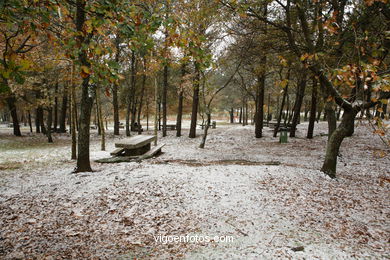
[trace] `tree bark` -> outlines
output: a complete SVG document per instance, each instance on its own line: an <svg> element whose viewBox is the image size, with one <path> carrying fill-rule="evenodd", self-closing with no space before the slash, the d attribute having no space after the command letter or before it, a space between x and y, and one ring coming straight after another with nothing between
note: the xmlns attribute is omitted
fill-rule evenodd
<svg viewBox="0 0 390 260"><path fill-rule="evenodd" d="M118 84L117 86L114 82L112 90L113 98L113 103L114 123L114 135L119 135L119 123L120 125L119 118L119 113L118 94ZM117 35L115 40L116 50L115 61L118 62L119 62L120 54L120 39L118 35Z"/></svg>
<svg viewBox="0 0 390 260"><path fill-rule="evenodd" d="M230 116L230 123L233 124L234 122L234 108L232 107L229 112Z"/></svg>
<svg viewBox="0 0 390 260"><path fill-rule="evenodd" d="M301 78L299 80L297 93L294 107L292 123L290 134L290 137L295 137L296 131L296 127L299 121L300 117L300 113L302 105L305 92L306 84L307 80L305 71L302 70L301 74Z"/></svg>
<svg viewBox="0 0 390 260"><path fill-rule="evenodd" d="M59 132L61 133L65 133L66 131L66 118L68 103L68 89L65 85L62 99L62 103L60 115L59 126Z"/></svg>
<svg viewBox="0 0 390 260"><path fill-rule="evenodd" d="M167 134L167 127L166 129L167 121L167 98L168 80L168 66L166 63L164 66L163 79L162 98L162 107L163 113L162 117L163 117L162 135L164 138Z"/></svg>
<svg viewBox="0 0 390 260"><path fill-rule="evenodd" d="M177 133L176 131L176 136L179 137L181 136L182 121L183 105L183 90L181 89L179 93L178 104L178 111L177 116L176 127Z"/></svg>
<svg viewBox="0 0 390 260"><path fill-rule="evenodd" d="M283 111L286 100L286 99L288 96L288 87L289 83L287 83L284 90L283 91L283 95L281 104L280 109L279 115L277 119L277 123L274 130L273 137L276 137L280 126L283 115ZM290 76L290 68L287 73L287 80L289 80Z"/></svg>
<svg viewBox="0 0 390 260"><path fill-rule="evenodd" d="M264 116L264 99L265 79L265 72L263 72L258 78L258 89L256 93L257 95L256 99L257 101L256 117L255 124L255 136L256 138L260 138L262 137L262 133ZM265 65L266 58L264 55L263 59L264 63L263 64Z"/></svg>
<svg viewBox="0 0 390 260"><path fill-rule="evenodd" d="M317 99L317 85L318 83L316 78L314 76L313 78L313 82L311 100L310 115L307 136L308 139L312 139L313 137L314 130L314 126L316 118Z"/></svg>
<svg viewBox="0 0 390 260"><path fill-rule="evenodd" d="M54 105L54 131L57 132L58 122L58 95L57 97L58 93L58 81L55 86L55 90Z"/></svg>
<svg viewBox="0 0 390 260"><path fill-rule="evenodd" d="M199 96L200 76L200 70L199 65L196 61L195 64L195 77L193 87L193 99L192 106L191 123L189 135L189 138L195 138L196 136L196 130L197 118L199 102Z"/></svg>
<svg viewBox="0 0 390 260"><path fill-rule="evenodd" d="M90 153L89 149L90 141L90 123L92 106L93 102L93 98L90 94L89 75L83 78L81 89L80 116L79 120L78 145L77 168L76 166L75 172L90 172L92 171L90 163ZM89 41L84 34L83 29L86 16L85 8L86 2L85 0L76 0L76 27L79 34L76 38L77 42L80 46L85 45L89 43ZM78 58L81 65L90 68L90 64L87 59L87 54L85 50L80 49Z"/></svg>
<svg viewBox="0 0 390 260"><path fill-rule="evenodd" d="M48 126L47 129L47 134L46 134L48 139L48 143L53 143L51 127L52 125L53 112L52 107L48 107L47 110L48 110L47 125Z"/></svg>
<svg viewBox="0 0 390 260"><path fill-rule="evenodd" d="M22 136L21 134L18 117L17 112L16 104L16 100L15 96L12 95L6 99L8 107L10 111L13 123L13 134L16 136Z"/></svg>
<svg viewBox="0 0 390 260"><path fill-rule="evenodd" d="M332 178L335 178L336 176L337 158L339 154L339 150L342 142L347 135L350 127L354 122L357 112L358 111L352 110L345 110L340 124L330 137L327 144L325 159L321 169L322 173L323 172Z"/></svg>
<svg viewBox="0 0 390 260"><path fill-rule="evenodd" d="M30 133L34 132L33 131L32 125L31 114L30 110L28 110L28 122L30 130Z"/></svg>

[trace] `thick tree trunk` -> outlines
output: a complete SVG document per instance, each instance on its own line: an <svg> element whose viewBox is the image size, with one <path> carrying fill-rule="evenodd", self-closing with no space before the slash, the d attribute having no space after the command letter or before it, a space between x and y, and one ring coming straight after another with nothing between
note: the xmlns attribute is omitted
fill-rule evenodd
<svg viewBox="0 0 390 260"><path fill-rule="evenodd" d="M317 99L317 85L318 83L316 78L314 76L313 78L313 82L311 100L310 115L307 136L308 139L312 139L313 137L314 130L314 126L316 118Z"/></svg>
<svg viewBox="0 0 390 260"><path fill-rule="evenodd" d="M13 134L16 136L22 136L21 134L18 117L17 113L16 102L16 98L12 95L6 99L8 107L10 111L12 119L13 125Z"/></svg>
<svg viewBox="0 0 390 260"><path fill-rule="evenodd" d="M233 124L234 122L234 108L232 107L229 112L230 118L230 123Z"/></svg>
<svg viewBox="0 0 390 260"><path fill-rule="evenodd" d="M199 66L197 62L195 62L195 77L193 87L193 99L192 106L191 123L189 135L189 138L195 138L196 136L196 132L197 118L199 103L199 96L200 76L200 70Z"/></svg>
<svg viewBox="0 0 390 260"><path fill-rule="evenodd" d="M298 125L300 118L300 113L302 105L305 92L306 84L307 81L306 74L303 70L301 73L301 78L299 79L297 92L294 109L293 114L292 124L290 133L290 137L295 137L297 123Z"/></svg>
<svg viewBox="0 0 390 260"><path fill-rule="evenodd" d="M256 93L257 94L256 98L257 102L256 116L255 123L255 136L256 138L260 138L262 137L262 133L264 116L264 99L265 79L265 73L264 73L258 77L258 89ZM262 60L266 60L265 56Z"/></svg>
<svg viewBox="0 0 390 260"><path fill-rule="evenodd" d="M83 80L81 88L80 116L79 120L78 145L77 168L76 166L75 172L88 172L92 171L90 163L90 153L89 149L90 141L90 123L93 100L90 89L89 80L90 76L88 74ZM85 7L86 3L85 0L76 0L76 20L75 20L77 31L81 33L76 38L79 45L88 44L89 40L85 38L83 31L84 24L86 15ZM90 67L90 64L87 59L87 54L85 50L80 50L79 55L79 61L82 66Z"/></svg>
<svg viewBox="0 0 390 260"><path fill-rule="evenodd" d="M335 106L334 102L330 101L325 101L325 111L326 117L328 124L328 140L332 134L335 130L337 126L337 122L335 110L334 106Z"/></svg>
<svg viewBox="0 0 390 260"><path fill-rule="evenodd" d="M336 176L337 158L339 154L339 150L342 142L345 137L346 137L349 130L351 126L354 122L357 112L353 110L345 110L340 124L330 137L327 144L325 159L321 170L326 174L332 178L335 178Z"/></svg>
<svg viewBox="0 0 390 260"><path fill-rule="evenodd" d="M40 105L37 109L37 113L38 119L40 126L41 131L45 136L47 133L47 132L44 122L44 112L42 107Z"/></svg>
<svg viewBox="0 0 390 260"><path fill-rule="evenodd" d="M61 133L65 133L66 131L66 117L68 105L68 90L66 86L65 85L62 99L62 103L60 115L59 126L59 132Z"/></svg>

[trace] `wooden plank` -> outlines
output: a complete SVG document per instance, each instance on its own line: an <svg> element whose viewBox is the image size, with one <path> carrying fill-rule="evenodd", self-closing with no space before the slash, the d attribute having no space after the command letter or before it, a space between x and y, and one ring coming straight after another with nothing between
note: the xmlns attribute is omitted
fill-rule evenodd
<svg viewBox="0 0 390 260"><path fill-rule="evenodd" d="M123 148L119 148L115 149L112 153L111 151L110 155L117 156L124 152L126 150Z"/></svg>
<svg viewBox="0 0 390 260"><path fill-rule="evenodd" d="M139 162L145 159L147 159L152 158L152 157L160 152L161 152L162 147L166 146L164 145L166 144L161 144L156 146L155 146L150 150L146 153L138 158L136 161Z"/></svg>
<svg viewBox="0 0 390 260"><path fill-rule="evenodd" d="M155 137L156 136L144 135L138 135L133 137L132 137L123 142L119 143L115 143L115 147L120 148L130 149L134 149L139 148L148 144L154 141Z"/></svg>

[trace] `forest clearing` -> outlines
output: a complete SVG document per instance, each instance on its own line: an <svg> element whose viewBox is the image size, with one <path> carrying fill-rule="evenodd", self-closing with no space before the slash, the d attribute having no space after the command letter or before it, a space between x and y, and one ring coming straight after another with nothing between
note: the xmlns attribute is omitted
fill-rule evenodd
<svg viewBox="0 0 390 260"><path fill-rule="evenodd" d="M390 76L390 0L33 0L0 0L0 259L339 259L390 259Z"/></svg>
<svg viewBox="0 0 390 260"><path fill-rule="evenodd" d="M172 132L163 140L166 144L163 154L155 158L136 163L101 164L93 163L94 172L82 174L71 174L75 164L70 160L69 137L61 135L55 138L55 144L41 145L42 136L24 136L22 145L2 129L0 148L2 155L0 166L2 170L0 195L1 201L1 224L2 258L15 255L25 258L50 259L44 257L85 259L90 258L150 259L184 258L189 259L253 259L258 257L272 259L277 257L298 259L384 258L388 257L390 164L389 158L381 156L381 152L386 152L379 138L373 138L370 128L364 122L356 128L356 134L346 140L343 147L338 179L331 179L319 171L327 136L319 136L326 131L326 122L321 122L313 140L301 138L307 124L299 125L296 138L283 145L272 137L272 130L266 130L264 138L253 140L250 134L254 126L247 126L224 124L211 131L208 150L196 147L200 139L186 139L174 137ZM153 236L162 235L188 235L233 236L233 243L156 243ZM94 132L91 137L91 158L96 159L108 156L108 152L101 152L97 136ZM113 147L114 140L119 138L111 135L107 139L109 148ZM303 246L305 251L293 252L291 248ZM280 165L262 165L278 160Z"/></svg>

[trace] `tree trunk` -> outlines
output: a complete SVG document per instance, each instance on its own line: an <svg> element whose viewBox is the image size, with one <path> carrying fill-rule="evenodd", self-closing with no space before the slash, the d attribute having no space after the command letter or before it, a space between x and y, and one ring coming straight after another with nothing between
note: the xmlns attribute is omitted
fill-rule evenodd
<svg viewBox="0 0 390 260"><path fill-rule="evenodd" d="M196 136L196 132L197 118L199 102L199 96L200 76L200 70L199 66L197 62L195 62L195 78L193 86L193 99L192 106L191 123L189 135L189 138L195 138Z"/></svg>
<svg viewBox="0 0 390 260"><path fill-rule="evenodd" d="M48 126L47 129L47 134L46 134L48 139L48 143L53 143L51 127L52 125L53 112L52 107L48 107L47 110L48 110L47 125Z"/></svg>
<svg viewBox="0 0 390 260"><path fill-rule="evenodd" d="M130 136L131 135L130 130L130 120L131 104L130 97L128 97L127 102L126 114L125 125L126 136Z"/></svg>
<svg viewBox="0 0 390 260"><path fill-rule="evenodd" d="M40 126L41 131L45 136L47 133L47 132L44 122L44 112L41 106L40 105L37 109L37 113L38 119Z"/></svg>
<svg viewBox="0 0 390 260"><path fill-rule="evenodd" d="M294 109L293 114L292 124L290 133L290 137L295 137L297 123L298 125L300 118L300 113L302 105L305 92L306 84L307 81L306 74L303 70L301 73L301 78L299 80L297 92Z"/></svg>
<svg viewBox="0 0 390 260"><path fill-rule="evenodd" d="M40 127L39 116L39 112L38 107L35 111L35 121L36 133L41 133Z"/></svg>
<svg viewBox="0 0 390 260"><path fill-rule="evenodd" d="M66 86L65 85L62 99L62 104L60 113L59 128L59 132L61 133L65 133L66 131L66 118L68 103L68 91Z"/></svg>
<svg viewBox="0 0 390 260"><path fill-rule="evenodd" d="M163 79L162 98L162 107L163 113L162 117L163 117L162 135L164 138L167 134L167 130L166 126L167 122L167 98L168 80L168 66L166 63L164 66Z"/></svg>
<svg viewBox="0 0 390 260"><path fill-rule="evenodd" d="M31 114L30 110L28 110L28 122L30 130L30 133L34 132L33 131L32 125Z"/></svg>
<svg viewBox="0 0 390 260"><path fill-rule="evenodd" d="M80 112L79 124L78 141L78 147L77 166L74 172L88 172L92 171L90 163L90 153L89 149L90 141L90 125L91 113L93 101L93 97L91 97L89 81L90 77L88 74L85 78L83 78L81 89ZM89 40L85 36L83 32L86 13L85 8L86 3L85 0L76 0L76 27L79 34L76 38L77 42L80 46L84 44L89 44ZM81 65L90 68L90 64L87 59L87 54L85 50L80 50L78 59Z"/></svg>
<svg viewBox="0 0 390 260"><path fill-rule="evenodd" d="M335 130L337 125L336 115L334 106L335 106L334 102L330 101L326 101L325 106L325 110L326 116L328 123L328 140L332 134Z"/></svg>
<svg viewBox="0 0 390 260"><path fill-rule="evenodd" d="M105 132L103 120L102 113L101 102L99 89L97 89L96 92L96 105L98 114L98 119L100 131L101 137L101 151L105 151Z"/></svg>
<svg viewBox="0 0 390 260"><path fill-rule="evenodd" d="M262 136L263 123L264 111L264 96L265 80L265 76L263 72L258 78L258 88L256 92L257 96L256 98L257 102L256 116L255 125L255 137L257 138L261 138ZM262 60L266 60L265 56Z"/></svg>
<svg viewBox="0 0 390 260"><path fill-rule="evenodd" d="M145 92L146 84L146 74L143 74L142 78L141 93L139 106L137 118L138 130L138 134L140 134L142 133L141 128L141 115L143 103L144 96Z"/></svg>
<svg viewBox="0 0 390 260"><path fill-rule="evenodd" d="M206 107L207 112L206 113L206 118L207 116L205 124L204 132L201 143L199 147L203 149L205 146L206 141L208 133L209 127L211 120L211 114L208 107L207 109Z"/></svg>
<svg viewBox="0 0 390 260"><path fill-rule="evenodd" d="M183 90L180 90L179 94L178 103L178 111L177 116L176 127L177 133L176 131L176 136L179 137L181 136L182 121L183 105Z"/></svg>
<svg viewBox="0 0 390 260"><path fill-rule="evenodd" d="M332 178L336 178L336 173L337 159L339 152L340 147L343 140L346 136L352 124L354 124L354 120L358 111L352 110L345 110L340 124L330 137L327 144L325 159L321 171L323 172Z"/></svg>
<svg viewBox="0 0 390 260"><path fill-rule="evenodd" d="M230 113L230 123L233 124L234 122L234 110L233 106L230 110L229 115Z"/></svg>
<svg viewBox="0 0 390 260"><path fill-rule="evenodd" d="M281 104L280 109L279 115L277 119L277 123L274 130L273 137L276 137L280 126L283 114L283 111L286 100L288 97L288 87L289 83L287 83L284 90L283 91L283 95ZM290 68L287 73L287 80L289 80L290 76Z"/></svg>
<svg viewBox="0 0 390 260"><path fill-rule="evenodd" d="M54 105L54 131L57 132L58 122L58 81L55 86L55 90Z"/></svg>
<svg viewBox="0 0 390 260"><path fill-rule="evenodd" d="M118 94L118 84L117 86L114 82L112 90L113 98L113 103L114 123L114 135L119 135L119 123L120 125L119 118L119 113ZM120 39L119 35L117 35L115 40L116 50L115 60L118 64L120 57Z"/></svg>
<svg viewBox="0 0 390 260"><path fill-rule="evenodd" d="M314 126L316 118L317 99L317 85L318 83L316 78L314 76L313 78L313 82L311 100L310 115L307 136L308 139L312 139L313 137L314 130Z"/></svg>
<svg viewBox="0 0 390 260"><path fill-rule="evenodd" d="M120 125L119 118L119 112L118 95L118 86L115 84L113 84L112 95L113 93L113 105L114 123L114 135L119 135L119 123Z"/></svg>
<svg viewBox="0 0 390 260"><path fill-rule="evenodd" d="M10 111L13 123L13 134L16 136L22 136L21 134L18 117L17 115L16 100L15 96L12 95L6 99L8 107Z"/></svg>

